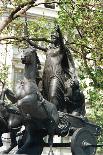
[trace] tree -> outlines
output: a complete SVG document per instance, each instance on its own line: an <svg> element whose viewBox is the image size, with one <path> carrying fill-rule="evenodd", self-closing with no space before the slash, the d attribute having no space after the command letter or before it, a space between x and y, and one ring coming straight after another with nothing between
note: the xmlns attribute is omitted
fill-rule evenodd
<svg viewBox="0 0 103 155"><path fill-rule="evenodd" d="M19 1L21 0L14 0L12 4L12 1L10 0L6 1L2 1L3 6L4 6L2 10L1 8L1 15L3 12L3 10L7 9L8 3L10 3L12 7L10 11L11 11L8 16L8 18L7 16L1 24L0 27L0 33L2 33L3 29L6 27L13 21L17 18L22 16L25 15L26 11L27 11L32 7L34 7L42 4L46 4L50 5L55 3L59 3L57 2L55 2L55 1L43 3L44 2L38 3L38 1L36 0L28 0L30 1L24 0Z"/></svg>
<svg viewBox="0 0 103 155"><path fill-rule="evenodd" d="M61 8L59 14L59 22L62 27L64 31L67 35L68 45L74 52L76 57L78 56L82 61L83 66L83 71L85 68L85 73L90 76L88 77L93 80L94 86L97 87L103 88L103 79L99 78L99 77L103 75L103 68L102 70L103 64L103 46L102 42L103 38L103 23L102 25L103 9L102 3L103 2L94 0L95 1L85 0L86 1L78 0L75 1L71 0L60 0L61 5L60 6ZM80 68L81 69L82 71L82 68Z"/></svg>
<svg viewBox="0 0 103 155"><path fill-rule="evenodd" d="M0 66L0 82L1 82L5 84L6 81L7 83L8 75L8 66L4 64L3 63L1 68Z"/></svg>
<svg viewBox="0 0 103 155"><path fill-rule="evenodd" d="M35 43L35 41L41 41L50 42L50 40L48 40L49 37L53 27L54 27L53 20L52 22L43 16L44 17L39 17L32 20L28 20L27 17L26 11L33 7L43 4L47 4L49 5L57 3L58 2L52 1L54 2L50 2L42 3L43 2L37 3L39 1L35 0L28 0L30 1L25 0L19 1L21 0L14 0L13 2L9 0L8 1L4 1L2 2L3 6L1 9L1 14L8 13L8 16L5 18L0 26L0 31L1 35L2 36L2 32L4 34L2 38L1 36L0 38L0 41L5 40L7 44L11 43L19 45L18 44L19 41L21 47L23 44L23 46L27 45L26 42L28 42L28 39L26 39L28 36L29 40L33 40L36 47L37 48L41 49L38 45L38 48ZM12 8L8 10L8 3L10 3L12 7ZM50 29L51 27L51 31L49 31L48 32L48 27ZM22 45L21 43L22 41Z"/></svg>

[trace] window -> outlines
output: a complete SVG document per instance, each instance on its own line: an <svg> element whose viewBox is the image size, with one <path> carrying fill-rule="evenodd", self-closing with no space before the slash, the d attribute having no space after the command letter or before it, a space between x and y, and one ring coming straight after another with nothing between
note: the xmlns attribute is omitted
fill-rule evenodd
<svg viewBox="0 0 103 155"><path fill-rule="evenodd" d="M55 9L55 4L54 3L50 4L46 4L51 2L51 0L45 0L45 2L44 6L47 8Z"/></svg>
<svg viewBox="0 0 103 155"><path fill-rule="evenodd" d="M23 80L24 76L24 70L22 69L14 68L14 83L13 88L15 91L15 87L19 80Z"/></svg>

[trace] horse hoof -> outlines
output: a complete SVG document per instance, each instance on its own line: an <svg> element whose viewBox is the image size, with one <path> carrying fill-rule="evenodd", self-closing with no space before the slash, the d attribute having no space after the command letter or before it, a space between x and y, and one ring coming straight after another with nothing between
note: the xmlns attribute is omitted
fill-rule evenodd
<svg viewBox="0 0 103 155"><path fill-rule="evenodd" d="M3 145L2 141L0 144L0 147L4 146Z"/></svg>
<svg viewBox="0 0 103 155"><path fill-rule="evenodd" d="M48 155L54 155L53 151L49 151Z"/></svg>
<svg viewBox="0 0 103 155"><path fill-rule="evenodd" d="M3 153L1 154L5 154L9 153L5 150L1 152Z"/></svg>

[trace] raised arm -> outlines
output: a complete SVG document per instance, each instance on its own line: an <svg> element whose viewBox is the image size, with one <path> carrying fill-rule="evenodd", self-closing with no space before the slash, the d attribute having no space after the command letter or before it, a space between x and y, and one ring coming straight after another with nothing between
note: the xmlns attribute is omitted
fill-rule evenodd
<svg viewBox="0 0 103 155"><path fill-rule="evenodd" d="M59 25L57 25L56 30L57 34L58 32L59 43L61 48L61 52L63 52L64 56L64 62L63 60L64 65L64 69L67 75L69 75L69 77L73 80L77 80L76 69L75 70L75 65L71 51L68 49L64 43L62 33L60 29Z"/></svg>
<svg viewBox="0 0 103 155"><path fill-rule="evenodd" d="M64 48L64 44L62 32L61 31L59 25L57 25L56 28L56 32L58 33L59 41L61 47Z"/></svg>
<svg viewBox="0 0 103 155"><path fill-rule="evenodd" d="M7 88L4 90L4 92L7 97L13 104L17 102L18 99L15 97L15 95L12 91Z"/></svg>
<svg viewBox="0 0 103 155"><path fill-rule="evenodd" d="M42 47L38 45L34 42L31 40L27 38L25 39L29 44L30 45L36 49L43 50L41 51L47 52L47 48Z"/></svg>

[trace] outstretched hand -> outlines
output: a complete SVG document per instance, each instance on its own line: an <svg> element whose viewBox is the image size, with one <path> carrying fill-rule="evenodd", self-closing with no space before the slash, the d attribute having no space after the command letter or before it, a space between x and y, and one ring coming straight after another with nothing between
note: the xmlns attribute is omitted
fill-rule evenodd
<svg viewBox="0 0 103 155"><path fill-rule="evenodd" d="M6 87L4 87L2 91L5 93L8 92L9 89Z"/></svg>
<svg viewBox="0 0 103 155"><path fill-rule="evenodd" d="M2 100L0 100L0 105L4 105L6 103ZM0 108L1 110L1 106Z"/></svg>
<svg viewBox="0 0 103 155"><path fill-rule="evenodd" d="M60 29L59 25L56 25L56 30L59 34L60 33Z"/></svg>

